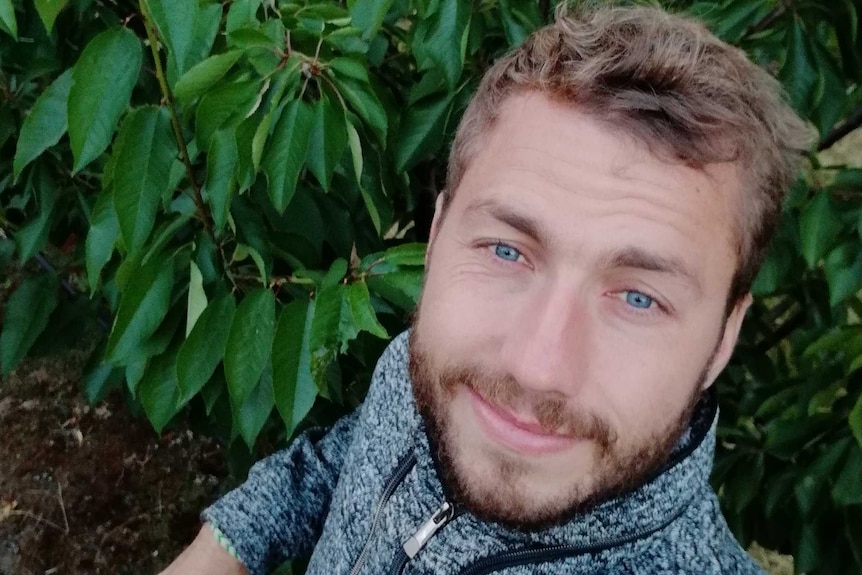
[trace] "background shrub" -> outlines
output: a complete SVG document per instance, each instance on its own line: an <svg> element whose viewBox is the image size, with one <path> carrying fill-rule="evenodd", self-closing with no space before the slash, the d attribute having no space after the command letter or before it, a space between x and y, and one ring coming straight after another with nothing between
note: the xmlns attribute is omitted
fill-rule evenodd
<svg viewBox="0 0 862 575"><path fill-rule="evenodd" d="M26 354L46 354L94 336L97 340L83 391L93 403L117 388L140 407L159 433L183 409L225 438L237 458L264 436L287 440L303 426L332 420L361 401L376 359L390 337L401 331L420 291L423 255L435 194L444 180L447 143L481 74L492 60L550 17L550 3L516 0L368 0L291 3L278 0L0 0L0 303L0 370L5 377ZM862 169L825 163L821 154L862 124L860 0L812 1L726 0L662 2L673 9L692 12L783 80L794 105L821 134L804 175L792 189L778 236L754 288L756 303L749 315L735 360L719 381L723 408L714 480L730 524L740 538L794 554L799 572L839 574L862 572L862 248Z"/></svg>

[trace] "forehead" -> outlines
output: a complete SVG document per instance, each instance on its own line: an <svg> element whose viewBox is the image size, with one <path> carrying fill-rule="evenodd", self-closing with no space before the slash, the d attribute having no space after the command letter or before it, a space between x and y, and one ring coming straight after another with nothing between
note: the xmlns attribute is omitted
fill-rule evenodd
<svg viewBox="0 0 862 575"><path fill-rule="evenodd" d="M621 249L639 243L694 260L706 265L724 263L735 269L738 240L735 213L740 190L738 167L734 164L715 164L696 169L656 157L644 144L610 126L563 104L557 103L535 91L511 96L503 105L494 125L482 139L480 149L468 167L452 201L464 214L484 212L473 208L491 201L506 205L539 221L549 237L558 245L595 242L629 244L610 247Z"/></svg>

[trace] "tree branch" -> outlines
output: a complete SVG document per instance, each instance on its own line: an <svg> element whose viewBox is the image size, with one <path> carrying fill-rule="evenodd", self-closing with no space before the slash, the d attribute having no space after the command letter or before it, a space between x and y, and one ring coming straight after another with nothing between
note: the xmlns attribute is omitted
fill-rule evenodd
<svg viewBox="0 0 862 575"><path fill-rule="evenodd" d="M146 5L146 0L138 0L143 19L144 25L155 65L156 74L165 104L169 112L174 135L180 151L181 160L185 167L187 175L194 192L193 198L199 216L208 234L215 240L215 236L210 215L203 200L200 186L196 181L185 141L170 91L159 55L158 40L151 16Z"/></svg>
<svg viewBox="0 0 862 575"><path fill-rule="evenodd" d="M833 128L823 139L817 146L817 151L823 151L830 148L839 141L858 128L862 125L862 104L847 117L843 123Z"/></svg>

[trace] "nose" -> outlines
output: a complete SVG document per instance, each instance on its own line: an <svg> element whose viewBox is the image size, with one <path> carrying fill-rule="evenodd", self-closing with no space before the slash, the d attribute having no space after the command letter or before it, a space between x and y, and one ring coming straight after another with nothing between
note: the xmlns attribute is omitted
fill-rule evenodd
<svg viewBox="0 0 862 575"><path fill-rule="evenodd" d="M588 376L591 335L591 320L586 299L573 281L555 277L543 286L537 286L523 302L514 320L510 325L502 346L501 367L516 379L521 387L528 392L560 394L570 396Z"/></svg>

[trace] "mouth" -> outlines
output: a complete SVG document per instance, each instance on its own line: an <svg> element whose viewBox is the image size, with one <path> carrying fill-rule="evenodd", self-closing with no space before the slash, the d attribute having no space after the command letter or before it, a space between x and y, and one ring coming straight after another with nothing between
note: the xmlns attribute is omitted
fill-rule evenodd
<svg viewBox="0 0 862 575"><path fill-rule="evenodd" d="M470 404L483 431L492 441L520 454L530 456L538 456L551 454L568 449L580 441L572 437L547 431L536 421L526 421L507 409L491 404L471 389L467 388Z"/></svg>

